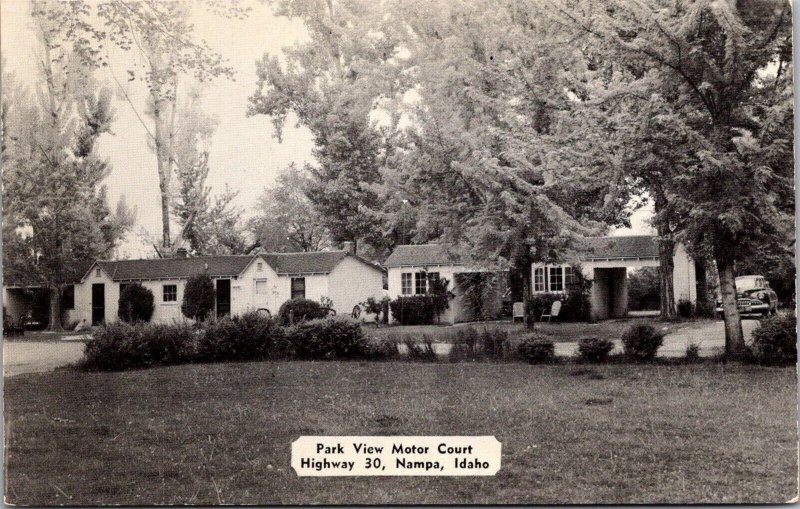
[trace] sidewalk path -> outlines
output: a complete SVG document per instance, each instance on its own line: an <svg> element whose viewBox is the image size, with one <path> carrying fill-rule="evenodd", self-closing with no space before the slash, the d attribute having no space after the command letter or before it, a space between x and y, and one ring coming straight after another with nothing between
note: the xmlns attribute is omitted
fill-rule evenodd
<svg viewBox="0 0 800 509"><path fill-rule="evenodd" d="M15 341L3 340L3 373L5 377L26 373L37 373L51 371L59 367L79 361L83 356L85 344L79 341L54 342L50 341Z"/></svg>
<svg viewBox="0 0 800 509"><path fill-rule="evenodd" d="M700 348L700 356L712 356L723 352L725 343L724 322L720 320L704 324L698 327L688 326L664 337L664 342L657 355L665 357L680 357L685 355L686 347L690 344L697 344ZM560 356L572 356L577 354L577 342L555 343L555 355ZM758 320L743 320L742 324L746 342L750 342L752 332L759 324ZM612 353L622 353L622 344L620 340L615 340L615 348Z"/></svg>

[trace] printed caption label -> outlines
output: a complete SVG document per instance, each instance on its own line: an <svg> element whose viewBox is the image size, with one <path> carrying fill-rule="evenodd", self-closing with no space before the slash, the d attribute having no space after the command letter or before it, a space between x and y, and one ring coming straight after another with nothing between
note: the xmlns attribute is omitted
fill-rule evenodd
<svg viewBox="0 0 800 509"><path fill-rule="evenodd" d="M292 443L291 465L299 476L492 476L500 470L502 444L493 436L303 436Z"/></svg>

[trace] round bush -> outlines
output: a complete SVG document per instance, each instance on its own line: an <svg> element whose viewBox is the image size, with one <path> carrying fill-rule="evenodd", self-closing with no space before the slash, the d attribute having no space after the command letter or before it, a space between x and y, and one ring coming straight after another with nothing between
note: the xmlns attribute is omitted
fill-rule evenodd
<svg viewBox="0 0 800 509"><path fill-rule="evenodd" d="M85 347L83 368L112 371L161 365L170 365L191 362L194 358L196 346L196 337L192 328L184 325L153 324L141 322L133 323L118 322L101 326L94 332L93 337Z"/></svg>
<svg viewBox="0 0 800 509"><path fill-rule="evenodd" d="M301 298L296 298L287 301L282 304L278 313L278 323L282 325L287 326L303 321L325 318L328 312L324 309L320 303L309 299Z"/></svg>
<svg viewBox="0 0 800 509"><path fill-rule="evenodd" d="M149 322L154 312L154 297L152 292L139 283L132 283L125 286L120 295L119 300L118 317L122 320L129 323L140 321L145 322Z"/></svg>
<svg viewBox="0 0 800 509"><path fill-rule="evenodd" d="M518 347L519 354L529 363L540 363L551 362L554 358L554 345L553 341L543 334L535 333L528 336L522 341Z"/></svg>
<svg viewBox="0 0 800 509"><path fill-rule="evenodd" d="M631 326L623 333L622 340L625 353L633 360L642 361L652 360L663 343L663 333L656 330L653 326L646 324L636 324Z"/></svg>
<svg viewBox="0 0 800 509"><path fill-rule="evenodd" d="M215 297L215 290L213 280L206 274L198 274L189 278L186 284L181 309L182 313L189 318L201 322L205 320L214 309Z"/></svg>
<svg viewBox="0 0 800 509"><path fill-rule="evenodd" d="M684 299L678 301L676 308L677 308L677 313L681 318L688 319L695 317L695 305L691 301Z"/></svg>
<svg viewBox="0 0 800 509"><path fill-rule="evenodd" d="M287 339L297 357L301 359L326 360L367 358L371 352L369 342L358 323L346 318L327 318L302 322L287 329Z"/></svg>
<svg viewBox="0 0 800 509"><path fill-rule="evenodd" d="M796 331L797 321L795 315L778 315L762 319L758 328L753 331L752 335L753 341L751 349L756 360L761 364L783 366L795 365L797 361L797 338Z"/></svg>
<svg viewBox="0 0 800 509"><path fill-rule="evenodd" d="M230 318L226 317L209 323L199 338L197 350L198 358L203 361L237 361L275 359L289 357L290 349L285 337L283 329L276 324L274 320L260 315L256 312L251 312L238 317Z"/></svg>
<svg viewBox="0 0 800 509"><path fill-rule="evenodd" d="M578 345L578 351L580 359L590 362L604 362L614 347L613 342L607 339L602 339L595 337L589 337L585 338L581 338Z"/></svg>

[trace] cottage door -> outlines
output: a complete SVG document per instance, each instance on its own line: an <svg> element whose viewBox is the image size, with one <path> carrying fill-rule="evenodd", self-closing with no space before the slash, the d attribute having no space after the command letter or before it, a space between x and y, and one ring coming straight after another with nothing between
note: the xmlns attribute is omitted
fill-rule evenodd
<svg viewBox="0 0 800 509"><path fill-rule="evenodd" d="M105 300L104 283L97 283L92 285L92 325L99 325L103 323L105 319Z"/></svg>
<svg viewBox="0 0 800 509"><path fill-rule="evenodd" d="M228 279L218 279L216 282L216 316L219 318L230 314L231 308L231 281Z"/></svg>

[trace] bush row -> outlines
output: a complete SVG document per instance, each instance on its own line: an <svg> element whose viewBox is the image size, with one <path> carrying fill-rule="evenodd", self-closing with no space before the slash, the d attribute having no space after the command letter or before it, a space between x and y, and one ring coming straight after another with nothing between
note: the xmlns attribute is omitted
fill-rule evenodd
<svg viewBox="0 0 800 509"><path fill-rule="evenodd" d="M98 328L86 347L83 364L86 369L117 370L198 362L245 361L276 359L349 359L373 357L372 348L358 323L342 318L317 319L286 327L280 326L276 321L253 312L240 317L226 318L205 324L202 328L183 324L167 325L163 324L115 322Z"/></svg>
<svg viewBox="0 0 800 509"><path fill-rule="evenodd" d="M287 327L279 325L278 321L251 312L239 317L227 318L209 323L201 328L184 324L173 325L117 322L100 327L86 347L84 365L87 369L116 370L197 362L242 361L277 359L300 359L323 360L352 359L387 360L399 358L403 349L408 360L437 361L432 339L424 333L421 343L406 335L401 341L394 335L382 340L370 340L363 332L359 324L349 319L332 317L311 320ZM555 358L555 344L547 335L537 332L525 336L514 351L511 347L507 332L501 329L485 329L480 332L471 326L457 330L449 355L451 362L485 359L506 359L515 356L531 363L552 362ZM750 350L752 360L765 365L794 365L797 360L796 337L796 317L789 315L780 315L761 320L761 326L753 332L753 342ZM624 356L632 361L645 362L652 360L663 342L663 334L649 324L634 324L622 334ZM614 347L613 342L602 338L581 338L578 345L578 360L582 362L606 362ZM686 359L695 362L700 354L696 344L687 348Z"/></svg>

